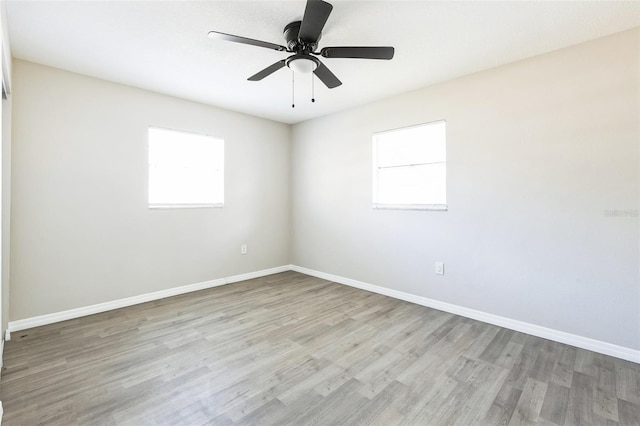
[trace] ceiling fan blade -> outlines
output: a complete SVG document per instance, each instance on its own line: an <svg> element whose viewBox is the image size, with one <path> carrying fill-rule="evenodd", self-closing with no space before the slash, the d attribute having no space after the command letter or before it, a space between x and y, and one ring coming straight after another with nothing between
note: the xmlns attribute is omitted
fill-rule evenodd
<svg viewBox="0 0 640 426"><path fill-rule="evenodd" d="M252 76L247 79L250 81L259 81L285 66L285 60L281 60L271 65L259 72Z"/></svg>
<svg viewBox="0 0 640 426"><path fill-rule="evenodd" d="M272 43L229 34L214 31L210 31L208 34L209 37L229 41L261 47L272 49L279 51L287 51L286 47Z"/></svg>
<svg viewBox="0 0 640 426"><path fill-rule="evenodd" d="M394 47L324 47L320 53L322 57L329 58L353 58L376 59L380 59L389 60L393 58L394 54Z"/></svg>
<svg viewBox="0 0 640 426"><path fill-rule="evenodd" d="M326 22L334 6L321 0L308 0L306 6L299 32L299 38L304 41L310 43L317 43Z"/></svg>
<svg viewBox="0 0 640 426"><path fill-rule="evenodd" d="M342 83L321 61L318 66L314 71L314 74L330 89L340 86Z"/></svg>

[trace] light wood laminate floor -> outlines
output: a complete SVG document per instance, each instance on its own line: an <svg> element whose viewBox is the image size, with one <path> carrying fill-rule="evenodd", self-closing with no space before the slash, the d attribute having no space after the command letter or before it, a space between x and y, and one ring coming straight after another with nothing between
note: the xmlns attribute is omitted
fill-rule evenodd
<svg viewBox="0 0 640 426"><path fill-rule="evenodd" d="M287 272L19 332L6 344L0 394L5 410L3 425L264 425L362 425L520 424L575 425L640 425L640 365L296 273Z"/></svg>

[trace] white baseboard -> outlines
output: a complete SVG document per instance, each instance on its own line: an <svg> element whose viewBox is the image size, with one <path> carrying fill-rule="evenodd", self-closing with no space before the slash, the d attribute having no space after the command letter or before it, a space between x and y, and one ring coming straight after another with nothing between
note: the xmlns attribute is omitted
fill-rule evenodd
<svg viewBox="0 0 640 426"><path fill-rule="evenodd" d="M380 294L465 317L543 338L585 349L633 362L640 363L640 350L633 349L581 336L488 313L448 303L387 288L298 266L292 264L291 269L294 271Z"/></svg>
<svg viewBox="0 0 640 426"><path fill-rule="evenodd" d="M363 282L294 265L283 265L283 266L173 288L70 310L9 322L6 332L5 340L10 340L10 333L22 330L85 316L186 293L270 275L291 270L357 288L473 319L517 331L634 362L640 363L640 350L633 349L549 328L492 314L448 303Z"/></svg>
<svg viewBox="0 0 640 426"><path fill-rule="evenodd" d="M232 283L261 277L291 270L290 264L277 267L243 274L167 289L93 305L14 321L8 323L7 335L10 339L10 333L31 328L112 310L169 297Z"/></svg>

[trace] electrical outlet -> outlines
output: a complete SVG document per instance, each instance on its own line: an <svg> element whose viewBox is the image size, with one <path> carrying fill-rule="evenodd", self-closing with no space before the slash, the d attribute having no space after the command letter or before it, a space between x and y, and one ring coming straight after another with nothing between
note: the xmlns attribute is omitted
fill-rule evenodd
<svg viewBox="0 0 640 426"><path fill-rule="evenodd" d="M241 250L240 251L242 255L246 255L247 253L247 246L246 244L242 244L241 246Z"/></svg>
<svg viewBox="0 0 640 426"><path fill-rule="evenodd" d="M435 262L435 274L438 275L444 275L444 263L442 262Z"/></svg>

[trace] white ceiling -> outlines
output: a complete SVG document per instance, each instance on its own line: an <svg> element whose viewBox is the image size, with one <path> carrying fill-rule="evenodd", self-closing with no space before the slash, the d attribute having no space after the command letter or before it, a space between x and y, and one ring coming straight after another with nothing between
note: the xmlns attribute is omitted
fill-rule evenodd
<svg viewBox="0 0 640 426"><path fill-rule="evenodd" d="M248 82L247 77L285 57L286 53L208 38L207 31L212 30L283 44L282 28L288 23L302 18L306 1L46 1L8 0L7 12L13 57L287 123L295 123L481 70L490 68L631 28L640 26L640 2L556 1L450 2L414 1L361 1L329 0L335 6L324 30L320 47L354 45L393 45L397 55L390 61L347 59L324 59L324 63L342 80L343 86L329 90L316 79L316 102L311 104L311 77L296 79L296 109L291 108L291 71L285 68L259 82Z"/></svg>

